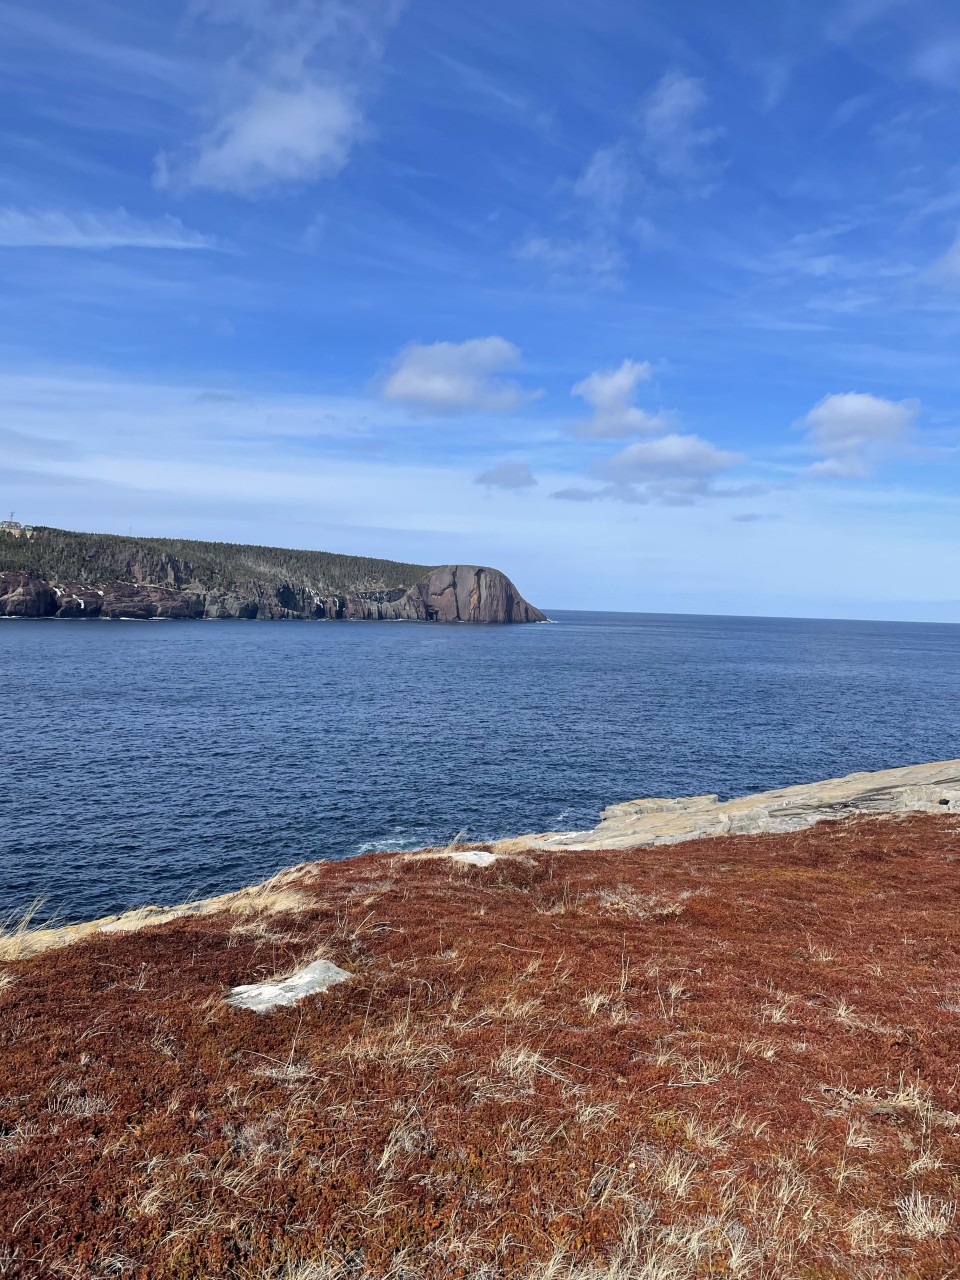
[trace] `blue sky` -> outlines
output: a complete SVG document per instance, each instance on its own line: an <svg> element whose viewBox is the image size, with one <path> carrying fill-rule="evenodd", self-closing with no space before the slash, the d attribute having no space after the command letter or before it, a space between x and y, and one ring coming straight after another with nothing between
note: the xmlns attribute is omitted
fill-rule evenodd
<svg viewBox="0 0 960 1280"><path fill-rule="evenodd" d="M723 5L551 0L407 0L141 0L136 6L105 0L0 2L0 454L0 500L23 519L71 527L219 538L502 566L535 601L547 606L960 620L956 568L960 539L960 9L938 0L733 0Z"/></svg>

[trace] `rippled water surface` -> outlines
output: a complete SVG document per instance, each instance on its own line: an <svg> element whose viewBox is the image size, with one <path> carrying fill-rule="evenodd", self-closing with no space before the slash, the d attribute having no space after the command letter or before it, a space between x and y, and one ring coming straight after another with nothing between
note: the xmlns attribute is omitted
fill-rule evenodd
<svg viewBox="0 0 960 1280"><path fill-rule="evenodd" d="M594 825L602 805L639 796L717 791L724 796L850 772L960 755L960 626L557 612L557 625L494 628L378 623L180 623L3 621L0 625L0 903L7 911L43 896L45 913L84 918L145 901L162 902L249 883L295 861L448 840L465 827L473 838Z"/></svg>

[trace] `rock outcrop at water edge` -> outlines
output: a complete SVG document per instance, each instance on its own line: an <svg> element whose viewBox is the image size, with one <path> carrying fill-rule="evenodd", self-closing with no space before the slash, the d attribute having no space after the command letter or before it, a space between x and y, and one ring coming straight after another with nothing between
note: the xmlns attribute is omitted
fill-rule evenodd
<svg viewBox="0 0 960 1280"><path fill-rule="evenodd" d="M505 846L518 843L544 848L576 850L631 848L675 843L697 838L798 831L824 821L837 820L860 814L883 814L913 812L946 813L960 811L960 761L956 759L861 773L722 800L715 794L673 798L644 798L611 805L602 811L600 823L592 830L542 833L501 842Z"/></svg>

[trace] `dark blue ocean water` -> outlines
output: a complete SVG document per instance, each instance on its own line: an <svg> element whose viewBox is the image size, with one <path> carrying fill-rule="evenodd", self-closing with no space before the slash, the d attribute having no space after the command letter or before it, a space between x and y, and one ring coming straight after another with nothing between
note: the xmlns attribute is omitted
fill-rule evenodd
<svg viewBox="0 0 960 1280"><path fill-rule="evenodd" d="M603 805L640 796L715 791L724 796L856 771L960 755L960 626L561 612L555 625L498 628L376 623L180 623L3 621L0 625L0 905L6 911L44 897L44 914L78 919L145 902L166 902L255 881L290 863L449 840L464 827L474 839L594 824Z"/></svg>

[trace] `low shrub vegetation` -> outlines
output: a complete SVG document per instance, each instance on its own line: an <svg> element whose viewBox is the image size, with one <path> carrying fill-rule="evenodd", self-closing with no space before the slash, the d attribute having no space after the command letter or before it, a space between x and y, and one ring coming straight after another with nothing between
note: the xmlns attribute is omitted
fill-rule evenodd
<svg viewBox="0 0 960 1280"><path fill-rule="evenodd" d="M220 910L85 938L43 953L18 944L0 973L0 1276L175 1280L676 1280L712 1277L930 1279L960 1274L960 929L960 832L952 816L916 815L825 824L794 835L732 837L650 849L588 853L526 851L483 867L385 854L299 868L264 919ZM289 973L321 954L355 976L297 1006L261 1016L223 1002L231 987Z"/></svg>

